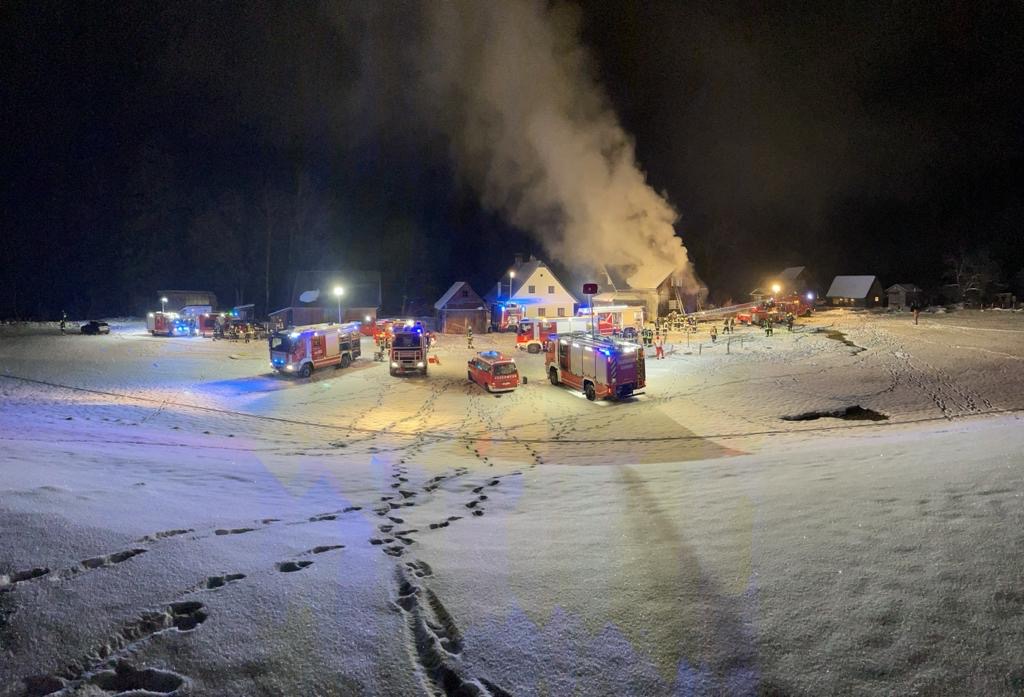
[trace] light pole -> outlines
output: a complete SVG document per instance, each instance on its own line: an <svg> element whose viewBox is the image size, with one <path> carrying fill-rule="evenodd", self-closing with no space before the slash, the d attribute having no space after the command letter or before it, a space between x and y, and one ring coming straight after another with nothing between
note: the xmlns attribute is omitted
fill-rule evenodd
<svg viewBox="0 0 1024 697"><path fill-rule="evenodd" d="M162 307L161 312L165 312L166 310L166 303L168 302L168 298L166 297L161 297L161 299Z"/></svg>
<svg viewBox="0 0 1024 697"><path fill-rule="evenodd" d="M515 277L515 271L511 270L509 273L510 280L509 283L509 299L511 300L513 292L513 281Z"/></svg>
<svg viewBox="0 0 1024 697"><path fill-rule="evenodd" d="M342 320L341 298L344 293L343 287L339 286L335 286L333 290L334 295L338 298L338 323L340 324Z"/></svg>
<svg viewBox="0 0 1024 697"><path fill-rule="evenodd" d="M777 283L774 283L771 287L772 290L774 295L778 295L781 290L781 286Z"/></svg>

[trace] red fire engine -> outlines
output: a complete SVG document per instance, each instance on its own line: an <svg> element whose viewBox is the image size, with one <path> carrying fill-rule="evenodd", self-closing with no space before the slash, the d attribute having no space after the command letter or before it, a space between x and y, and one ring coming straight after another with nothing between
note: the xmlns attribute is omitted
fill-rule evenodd
<svg viewBox="0 0 1024 697"><path fill-rule="evenodd" d="M392 376L409 372L418 372L425 376L427 372L427 342L422 326L417 325L409 326L395 326L390 351L390 372Z"/></svg>
<svg viewBox="0 0 1024 697"><path fill-rule="evenodd" d="M469 381L480 385L489 392L501 392L514 390L519 385L519 377L516 363L511 357L496 351L484 351L468 361L467 370L467 377Z"/></svg>
<svg viewBox="0 0 1024 697"><path fill-rule="evenodd" d="M777 299L769 299L752 308L737 313L736 318L741 324L756 325L766 319L770 319L774 322L780 322L784 320L787 314L791 313L795 316L802 317L810 316L813 311L812 298L803 298L798 295L790 295Z"/></svg>
<svg viewBox="0 0 1024 697"><path fill-rule="evenodd" d="M563 334L578 331L590 331L590 317L584 318L576 317L550 320L525 318L520 321L517 332L516 341L517 348L532 353L539 353L543 351L546 344L555 334Z"/></svg>
<svg viewBox="0 0 1024 697"><path fill-rule="evenodd" d="M361 355L360 338L360 322L352 322L343 324L321 324L298 327L273 333L269 338L271 366L275 371L287 374L296 374L305 378L310 376L314 370L333 365L339 368L344 368Z"/></svg>
<svg viewBox="0 0 1024 697"><path fill-rule="evenodd" d="M645 362L643 350L638 344L600 336L596 338L581 332L554 336L549 343L546 352L545 367L552 385L564 385L582 391L590 401L607 398L622 399L638 393L645 385Z"/></svg>
<svg viewBox="0 0 1024 697"><path fill-rule="evenodd" d="M520 323L524 317L524 308L516 302L501 302L492 305L492 326L493 330L499 332L516 331Z"/></svg>

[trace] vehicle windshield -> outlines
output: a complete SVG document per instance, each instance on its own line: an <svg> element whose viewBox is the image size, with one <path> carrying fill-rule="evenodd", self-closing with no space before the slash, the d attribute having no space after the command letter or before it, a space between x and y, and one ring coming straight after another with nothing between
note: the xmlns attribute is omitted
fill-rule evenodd
<svg viewBox="0 0 1024 697"><path fill-rule="evenodd" d="M292 344L291 340L287 335L275 334L269 338L270 350L275 351L290 352Z"/></svg>
<svg viewBox="0 0 1024 697"><path fill-rule="evenodd" d="M421 335L414 333L400 333L395 335L392 344L393 348L419 348L421 345Z"/></svg>
<svg viewBox="0 0 1024 697"><path fill-rule="evenodd" d="M517 370L516 363L499 363L493 366L493 374L499 376L516 374Z"/></svg>

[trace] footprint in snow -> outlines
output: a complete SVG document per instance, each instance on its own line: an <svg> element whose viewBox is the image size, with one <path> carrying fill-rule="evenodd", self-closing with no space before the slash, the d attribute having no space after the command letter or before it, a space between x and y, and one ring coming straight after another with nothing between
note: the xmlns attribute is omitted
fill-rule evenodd
<svg viewBox="0 0 1024 697"><path fill-rule="evenodd" d="M275 564L275 567L278 571L287 573L299 571L313 564L313 561L307 560L295 561L279 562Z"/></svg>

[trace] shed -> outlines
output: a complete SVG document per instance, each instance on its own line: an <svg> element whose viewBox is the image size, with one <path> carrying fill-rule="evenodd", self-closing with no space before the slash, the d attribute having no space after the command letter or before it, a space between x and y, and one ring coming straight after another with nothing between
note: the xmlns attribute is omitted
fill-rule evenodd
<svg viewBox="0 0 1024 697"><path fill-rule="evenodd" d="M876 276L870 275L857 275L855 276L836 276L833 281L826 295L830 304L836 307L857 307L866 308L877 307L882 304L882 288Z"/></svg>
<svg viewBox="0 0 1024 697"><path fill-rule="evenodd" d="M886 289L886 293L888 300L888 307L895 309L904 309L916 304L920 305L922 301L923 292L920 288L913 284L907 283L899 283L893 285Z"/></svg>
<svg viewBox="0 0 1024 697"><path fill-rule="evenodd" d="M451 334L465 334L468 327L477 333L486 333L488 326L489 314L486 303L466 281L456 281L434 305L436 316L435 326L439 332Z"/></svg>
<svg viewBox="0 0 1024 697"><path fill-rule="evenodd" d="M377 312L381 304L381 287L379 271L350 270L337 270L300 271L296 273L290 305L269 314L272 327L280 328L334 321L350 321L371 322L376 320ZM340 297L334 293L334 288L344 289Z"/></svg>

